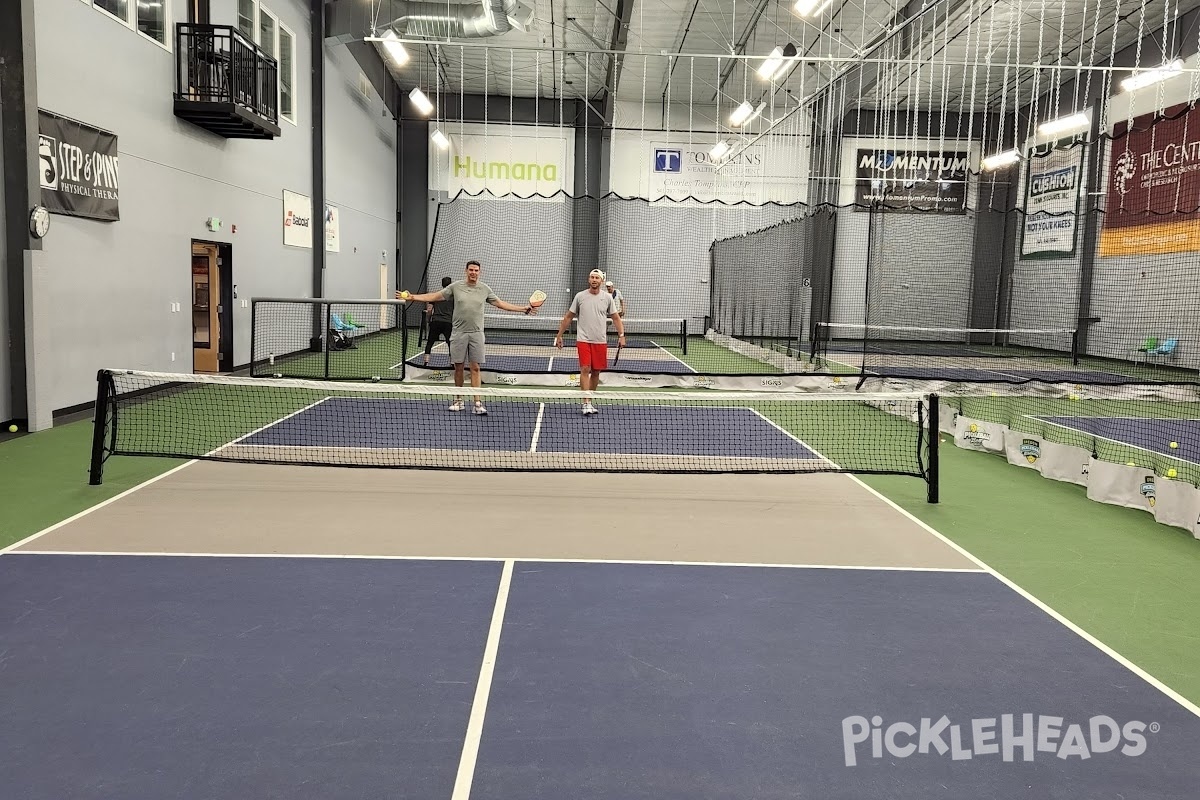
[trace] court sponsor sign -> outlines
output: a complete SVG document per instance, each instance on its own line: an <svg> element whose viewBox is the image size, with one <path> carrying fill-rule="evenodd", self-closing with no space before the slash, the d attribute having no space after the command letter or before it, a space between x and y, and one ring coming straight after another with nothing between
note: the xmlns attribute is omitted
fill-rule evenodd
<svg viewBox="0 0 1200 800"><path fill-rule="evenodd" d="M1028 157L1025 187L1025 215L1022 236L1021 259L1063 258L1073 256L1076 249L1078 204L1082 182L1084 144L1055 148L1043 155L1033 152Z"/></svg>
<svg viewBox="0 0 1200 800"><path fill-rule="evenodd" d="M1023 713L953 722L944 714L940 718L924 717L918 720L885 722L881 716L850 716L843 719L841 725L845 767L855 767L864 759L905 758L915 755L949 756L955 762L986 756L998 758L1004 762L1032 762L1040 758L1074 759L1085 760L1105 753L1136 758L1147 751L1148 735L1160 732L1159 723L1132 720L1121 723L1108 715L1095 715L1086 720L1069 720L1064 717Z"/></svg>
<svg viewBox="0 0 1200 800"><path fill-rule="evenodd" d="M968 150L903 149L879 149L857 148L854 153L855 199L856 211L868 211L872 208L882 207L890 211L909 212L933 211L951 214L966 214L969 155Z"/></svg>
<svg viewBox="0 0 1200 800"><path fill-rule="evenodd" d="M553 129L493 126L489 134L462 132L446 134L451 146L445 150L433 146L431 161L431 185L442 187L451 197L461 192L477 194L486 191L498 196L513 195L520 197L549 196L572 190L570 150L561 130Z"/></svg>
<svg viewBox="0 0 1200 800"><path fill-rule="evenodd" d="M650 142L649 149L648 197L652 199L667 198L761 203L781 195L781 191L797 181L795 177L774 174L769 168L766 147L759 145L751 145L721 159L714 158L710 152L715 142L689 144L685 143Z"/></svg>
<svg viewBox="0 0 1200 800"><path fill-rule="evenodd" d="M41 204L54 213L107 221L119 221L118 141L115 134L44 110L39 108L38 166L41 190Z"/></svg>
<svg viewBox="0 0 1200 800"><path fill-rule="evenodd" d="M312 248L312 206L310 197L306 195L284 190L283 195L283 245L307 248Z"/></svg>
<svg viewBox="0 0 1200 800"><path fill-rule="evenodd" d="M1109 161L1106 206L1100 241L1100 256L1112 256L1171 253L1200 250L1200 107L1175 106L1165 110L1157 122L1153 113L1117 123L1114 128Z"/></svg>
<svg viewBox="0 0 1200 800"><path fill-rule="evenodd" d="M330 205L326 205L325 212L325 246L327 252L340 252L340 229L339 208Z"/></svg>

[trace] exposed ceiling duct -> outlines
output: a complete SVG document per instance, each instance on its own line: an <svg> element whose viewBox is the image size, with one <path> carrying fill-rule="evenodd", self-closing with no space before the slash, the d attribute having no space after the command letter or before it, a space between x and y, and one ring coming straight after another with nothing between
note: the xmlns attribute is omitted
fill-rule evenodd
<svg viewBox="0 0 1200 800"><path fill-rule="evenodd" d="M504 34L512 30L526 31L532 22L533 10L517 0L479 0L468 4L448 4L444 2L407 2L402 7L404 13L387 25L403 38L459 39L482 38Z"/></svg>

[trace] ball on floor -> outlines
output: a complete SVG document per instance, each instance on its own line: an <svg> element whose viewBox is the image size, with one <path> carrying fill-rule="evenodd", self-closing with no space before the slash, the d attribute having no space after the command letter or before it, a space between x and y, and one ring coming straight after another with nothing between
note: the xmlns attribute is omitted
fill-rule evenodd
<svg viewBox="0 0 1200 800"><path fill-rule="evenodd" d="M16 433L18 430L18 426L14 424L10 424L7 430L11 433Z"/></svg>

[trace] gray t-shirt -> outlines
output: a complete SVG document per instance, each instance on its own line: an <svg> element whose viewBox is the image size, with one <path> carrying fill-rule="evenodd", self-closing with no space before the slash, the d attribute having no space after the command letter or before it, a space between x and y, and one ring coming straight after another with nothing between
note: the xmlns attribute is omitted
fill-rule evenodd
<svg viewBox="0 0 1200 800"><path fill-rule="evenodd" d="M480 332L484 330L485 305L498 299L488 285L478 281L472 288L464 279L453 283L441 290L441 298L453 301L454 307L452 329L454 333L465 333Z"/></svg>
<svg viewBox="0 0 1200 800"><path fill-rule="evenodd" d="M588 289L575 294L569 310L577 316L577 340L589 343L607 343L607 325L609 317L619 311L613 296L602 290L594 294Z"/></svg>

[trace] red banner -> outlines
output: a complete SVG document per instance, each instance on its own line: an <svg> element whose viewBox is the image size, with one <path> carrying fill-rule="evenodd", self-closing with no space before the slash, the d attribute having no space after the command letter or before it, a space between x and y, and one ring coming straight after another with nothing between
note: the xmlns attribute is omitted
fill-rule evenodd
<svg viewBox="0 0 1200 800"><path fill-rule="evenodd" d="M1114 129L1108 172L1107 204L1100 246L1101 256L1132 255L1200 250L1200 109L1181 105L1166 109L1163 118L1154 123L1155 115L1149 114L1132 119L1132 124L1120 121Z"/></svg>

